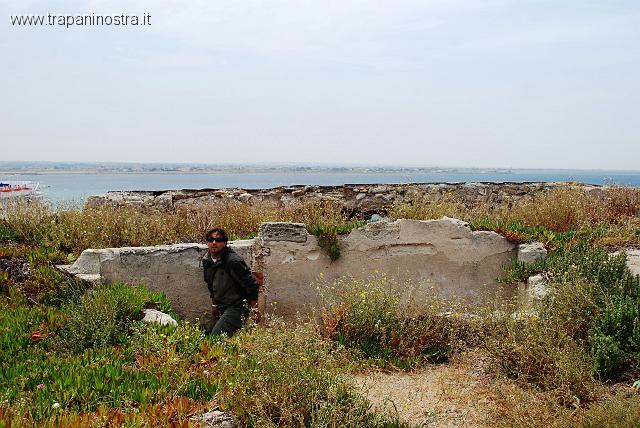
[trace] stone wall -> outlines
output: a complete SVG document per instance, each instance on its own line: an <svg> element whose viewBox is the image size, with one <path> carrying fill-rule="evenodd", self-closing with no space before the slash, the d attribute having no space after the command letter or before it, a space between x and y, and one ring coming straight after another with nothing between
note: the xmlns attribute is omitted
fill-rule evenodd
<svg viewBox="0 0 640 428"><path fill-rule="evenodd" d="M458 297L471 303L487 303L503 296L510 296L512 288L496 284L495 279L501 272L501 267L517 254L517 247L495 232L472 232L467 224L459 220L444 218L437 221L399 220L392 223L380 221L371 223L340 238L341 257L333 262L318 245L316 237L308 234L303 224L264 223L256 239L230 242L230 246L240 253L264 282L265 292L261 304L266 311L291 318L298 312L306 312L316 304L316 285L321 276L325 282L346 275L362 278L370 277L374 271L386 273L402 281L410 277L417 284L416 297L436 291L446 298ZM209 295L202 276L201 257L206 253L206 245L193 243L150 247L85 250L73 265L63 267L69 272L90 280L144 284L151 290L166 292L179 316L191 320L206 320L210 307Z"/></svg>
<svg viewBox="0 0 640 428"><path fill-rule="evenodd" d="M369 215L376 213L384 213L387 208L393 205L416 199L437 200L446 195L451 195L466 204L512 202L524 198L529 198L567 183L454 183L364 184L346 184L342 186L287 186L268 189L243 189L239 188L217 189L150 191L113 191L101 196L92 196L87 201L87 206L113 205L120 206L124 205L168 211L178 208L232 201L239 203L249 203L257 201L267 201L284 206L289 206L297 202L327 200L334 201L342 205L348 213ZM597 191L601 187L571 184L573 186Z"/></svg>
<svg viewBox="0 0 640 428"><path fill-rule="evenodd" d="M87 281L108 283L119 282L134 284L143 284L152 291L161 291L167 295L177 313L182 317L193 321L197 318L205 320L208 316L211 305L209 294L203 279L201 259L207 250L206 244L193 243L144 247L129 247L85 250L73 265L61 267L66 271ZM234 249L248 261L252 261L253 240L232 242Z"/></svg>
<svg viewBox="0 0 640 428"><path fill-rule="evenodd" d="M271 238L273 229L292 228L289 224L266 223L262 228L257 240L262 252L261 260L269 302L276 302L276 313L290 317L315 303L318 279L321 275L324 281L331 281L345 275L361 278L368 278L375 272L385 273L403 282L409 278L417 287L414 295L418 300L435 291L446 299L459 298L470 303L481 304L491 302L498 298L513 296L512 288L496 284L496 279L501 273L501 267L517 254L517 247L495 232L472 232L466 223L455 219L444 218L439 220L422 221L412 220L398 220L392 223L374 222L361 229L357 229L340 239L341 257L333 262L318 246L316 237L307 234L303 227L298 226L299 235L294 239Z"/></svg>

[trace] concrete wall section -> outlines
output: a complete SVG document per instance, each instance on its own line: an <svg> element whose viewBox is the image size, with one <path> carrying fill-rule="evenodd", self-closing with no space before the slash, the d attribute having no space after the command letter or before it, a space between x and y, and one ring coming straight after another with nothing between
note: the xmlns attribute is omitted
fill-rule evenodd
<svg viewBox="0 0 640 428"><path fill-rule="evenodd" d="M150 291L164 292L172 303L173 308L180 317L193 321L197 318L206 323L210 318L211 300L204 280L201 260L207 249L206 244L177 244L148 247L129 247L85 250L73 265L63 267L66 271L87 280L98 280L105 283L122 282L130 284L144 284ZM254 240L230 242L230 246L251 263Z"/></svg>
<svg viewBox="0 0 640 428"><path fill-rule="evenodd" d="M258 245L268 246L263 262L268 302L276 302L276 312L282 315L290 316L315 302L316 293L315 285L322 273L323 281L330 281L344 275L362 278L370 277L375 271L388 273L401 281L409 277L418 288L416 298L435 291L445 298L457 297L471 303L486 303L500 296L512 296L511 288L497 285L495 279L501 272L501 267L517 254L517 248L500 235L492 232L472 232L466 223L458 220L445 218L431 221L401 220L392 223L380 222L371 223L364 228L355 230L340 240L342 250L340 258L334 262L317 246L317 238L308 235L306 242L262 242L258 237Z"/></svg>
<svg viewBox="0 0 640 428"><path fill-rule="evenodd" d="M444 218L430 221L400 220L393 222L373 222L340 238L341 256L337 261L332 262L325 251L318 246L317 238L308 234L303 224L279 223L264 223L256 240L230 242L230 246L242 255L257 275L264 278L266 310L287 317L303 312L316 303L316 286L321 275L326 282L345 275L363 278L370 277L374 271L387 273L402 281L409 277L419 286L416 297L436 290L445 298L458 297L472 303L486 303L508 293L508 289L496 284L495 279L501 272L501 267L517 254L517 247L495 232L472 232L466 223L455 219ZM210 307L208 291L203 280L201 259L206 251L206 244L178 244L150 247L86 250L74 264L65 268L70 272L88 279L99 279L105 282L121 282L146 285L151 290L165 292L171 301L177 314L186 319L207 320Z"/></svg>

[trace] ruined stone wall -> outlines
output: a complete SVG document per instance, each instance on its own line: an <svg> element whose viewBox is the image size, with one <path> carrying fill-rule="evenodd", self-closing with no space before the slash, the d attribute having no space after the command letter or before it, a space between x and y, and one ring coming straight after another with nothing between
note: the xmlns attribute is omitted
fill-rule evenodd
<svg viewBox="0 0 640 428"><path fill-rule="evenodd" d="M517 247L495 232L472 232L467 224L459 220L444 218L437 221L399 220L392 223L380 221L371 223L340 238L341 258L332 262L327 254L319 247L315 236L309 235L302 224L280 223L264 223L256 239L230 242L230 246L240 253L264 282L265 293L262 305L267 312L291 318L298 312L307 313L316 303L316 286L321 276L327 281L346 275L367 279L374 271L386 273L402 281L410 277L416 285L416 298L435 291L446 298L457 297L472 303L486 303L511 294L511 288L496 284L495 280L501 271L501 267L517 254ZM208 291L203 280L201 258L206 253L206 245L194 243L148 247L86 250L73 265L64 267L69 272L87 279L108 282L121 282L146 285L151 290L165 292L180 316L190 320L206 320L210 307Z"/></svg>
<svg viewBox="0 0 640 428"><path fill-rule="evenodd" d="M87 202L87 206L99 206L105 204L120 206L125 205L169 211L177 208L205 204L234 201L241 203L250 203L256 201L267 201L286 206L299 202L325 200L334 201L341 204L347 212L364 215L384 212L390 206L415 199L438 200L445 195L450 195L466 204L512 202L524 198L528 198L565 184L561 183L433 183L421 184L412 183L408 184L364 184L336 186L286 186L267 189L243 189L239 188L187 190L108 192L104 195L90 197ZM571 184L577 187L596 190L600 187L577 184Z"/></svg>

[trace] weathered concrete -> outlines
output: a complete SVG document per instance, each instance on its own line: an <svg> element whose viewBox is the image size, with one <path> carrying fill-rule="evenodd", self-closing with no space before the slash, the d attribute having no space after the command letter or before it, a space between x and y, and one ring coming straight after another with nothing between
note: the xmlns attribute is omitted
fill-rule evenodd
<svg viewBox="0 0 640 428"><path fill-rule="evenodd" d="M542 273L536 275L530 276L525 283L520 283L518 289L519 294L518 299L525 311L534 311L531 313L535 313L535 308L538 303L548 295L551 291L548 285L546 274Z"/></svg>
<svg viewBox="0 0 640 428"><path fill-rule="evenodd" d="M496 278L501 272L501 267L516 254L516 246L495 232L472 232L466 223L455 219L444 218L430 221L400 220L390 223L380 221L368 224L365 228L353 230L348 236L340 238L341 257L332 263L327 254L318 247L316 236L309 236L306 243L286 242L270 243L263 262L266 286L269 293L268 302L276 302L276 311L280 314L290 316L316 301L316 290L314 286L321 274L326 282L344 275L366 278L376 271L386 273L400 280L411 278L418 287L415 291L416 298L435 291L445 298L459 298L472 303L486 303L500 296L512 296L512 287L506 287L496 284Z"/></svg>
<svg viewBox="0 0 640 428"><path fill-rule="evenodd" d="M631 272L635 275L640 275L640 249L626 249L627 257L627 264Z"/></svg>
<svg viewBox="0 0 640 428"><path fill-rule="evenodd" d="M143 284L150 290L156 292L164 292L172 303L174 311L184 319L208 321L210 317L211 300L203 278L201 259L207 250L206 244L177 244L148 247L129 247L85 250L72 266L61 266L65 270L84 279L98 279L104 283L121 282L132 284ZM250 262L252 258L253 240L230 242L230 246Z"/></svg>
<svg viewBox="0 0 640 428"><path fill-rule="evenodd" d="M519 245L517 259L521 262L532 263L536 261L545 259L547 255L547 251L543 244L539 242L532 242L534 243L521 244Z"/></svg>
<svg viewBox="0 0 640 428"><path fill-rule="evenodd" d="M253 240L231 242L230 246L240 253L256 273L263 278L266 292L267 311L290 317L314 304L317 293L315 285L321 275L327 281L346 275L362 278L369 277L375 271L388 274L401 280L411 278L416 286L416 298L435 291L445 298L459 298L472 303L486 303L502 296L513 296L513 287L497 285L495 279L501 272L501 267L517 254L516 246L497 233L484 231L473 232L466 223L455 219L444 218L430 221L398 220L392 223L381 221L371 223L340 238L341 256L334 263L318 245L316 237L308 234L301 224L269 223L263 225L257 238ZM76 262L66 270L75 274L98 275L105 282L142 283L154 291L164 291L172 302L175 312L185 319L206 319L210 308L209 296L202 277L201 257L206 251L205 244L179 244L151 247L86 250Z"/></svg>
<svg viewBox="0 0 640 428"><path fill-rule="evenodd" d="M307 241L308 234L304 224L300 223L270 222L261 225L259 233L263 242L278 241L285 241L303 243Z"/></svg>

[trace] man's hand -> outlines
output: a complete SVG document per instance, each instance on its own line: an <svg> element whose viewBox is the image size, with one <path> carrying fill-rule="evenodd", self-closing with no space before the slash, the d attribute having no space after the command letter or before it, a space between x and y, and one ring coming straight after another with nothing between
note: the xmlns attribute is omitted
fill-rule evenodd
<svg viewBox="0 0 640 428"><path fill-rule="evenodd" d="M212 316L214 319L218 319L220 316L220 314L219 309L217 305L212 305Z"/></svg>

